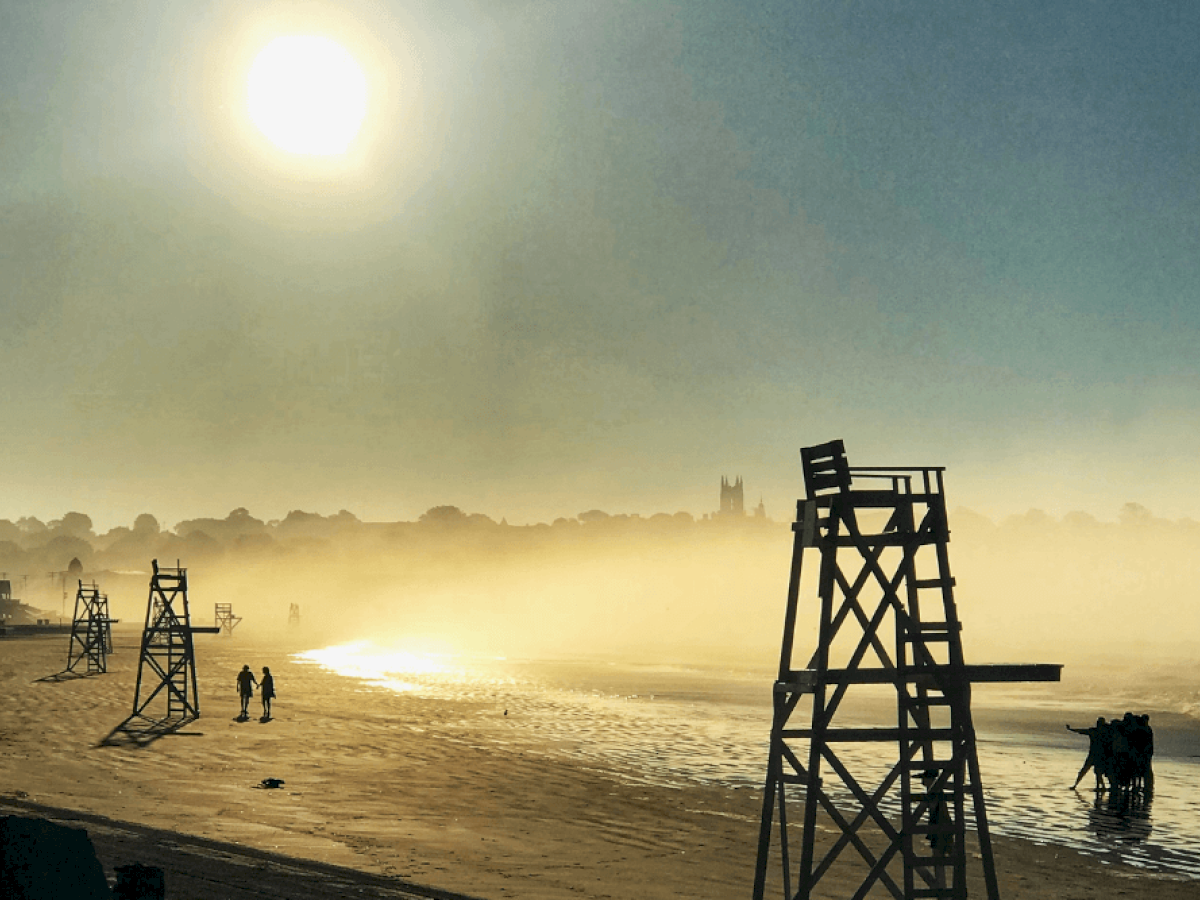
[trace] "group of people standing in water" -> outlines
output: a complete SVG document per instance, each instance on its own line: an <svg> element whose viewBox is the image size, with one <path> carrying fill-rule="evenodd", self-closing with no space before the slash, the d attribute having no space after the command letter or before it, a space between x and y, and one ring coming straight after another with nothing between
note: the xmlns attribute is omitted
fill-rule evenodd
<svg viewBox="0 0 1200 900"><path fill-rule="evenodd" d="M1122 718L1107 721L1102 717L1098 718L1095 725L1089 728L1074 728L1067 724L1068 730L1089 736L1089 748L1087 756L1073 787L1077 787L1090 769L1094 770L1097 792L1106 790L1105 779L1109 791L1129 790L1150 793L1153 789L1152 759L1154 751L1154 738L1148 715L1135 715L1127 711Z"/></svg>

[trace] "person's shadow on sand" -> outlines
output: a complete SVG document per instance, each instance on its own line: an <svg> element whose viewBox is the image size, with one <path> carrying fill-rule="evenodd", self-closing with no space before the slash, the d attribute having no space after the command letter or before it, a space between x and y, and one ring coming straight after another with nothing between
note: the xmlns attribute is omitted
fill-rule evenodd
<svg viewBox="0 0 1200 900"><path fill-rule="evenodd" d="M247 712L242 712L233 718L233 721L238 722L244 722L249 721L249 716Z"/></svg>
<svg viewBox="0 0 1200 900"><path fill-rule="evenodd" d="M260 723L266 723L272 721L271 716L264 715L259 718Z"/></svg>

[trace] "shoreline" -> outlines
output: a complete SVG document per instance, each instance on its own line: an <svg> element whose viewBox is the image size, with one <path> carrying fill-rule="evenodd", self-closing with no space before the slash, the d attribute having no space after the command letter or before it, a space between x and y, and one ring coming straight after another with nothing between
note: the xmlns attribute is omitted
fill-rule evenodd
<svg viewBox="0 0 1200 900"><path fill-rule="evenodd" d="M138 647L120 635L107 674L61 682L37 681L63 667L66 649L62 639L36 638L0 642L0 784L23 801L179 836L171 842L209 841L235 856L306 861L470 897L597 900L749 897L753 878L762 790L698 784L657 786L589 758L536 753L527 736L504 738L504 712L486 695L436 702L411 694L359 689L349 679L289 660L294 647L214 637L197 643L202 719L147 746L99 747L98 743L130 712ZM1105 863L1054 844L994 836L993 845L1003 898L1071 900L1129 892L1157 900L1195 898L1200 882ZM242 663L271 665L279 691L273 721L238 723L234 676ZM285 779L281 790L254 789L265 776ZM844 881L829 883L830 897L849 892Z"/></svg>

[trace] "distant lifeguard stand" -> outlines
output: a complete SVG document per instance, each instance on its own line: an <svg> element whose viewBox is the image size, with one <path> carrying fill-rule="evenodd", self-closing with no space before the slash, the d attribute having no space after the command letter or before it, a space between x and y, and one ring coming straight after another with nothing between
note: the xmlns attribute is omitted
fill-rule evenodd
<svg viewBox="0 0 1200 900"><path fill-rule="evenodd" d="M109 619L107 595L102 595L95 583L86 586L80 579L77 593L69 647L66 671L76 674L79 667L84 666L87 675L107 673L107 655L112 652L111 626L116 620Z"/></svg>
<svg viewBox="0 0 1200 900"><path fill-rule="evenodd" d="M232 604L228 603L217 603L215 606L215 623L218 630L227 635L231 635L236 625L242 621L242 618L234 615L232 609Z"/></svg>
<svg viewBox="0 0 1200 900"><path fill-rule="evenodd" d="M763 900L769 887L787 900L810 900L830 869L857 870L862 878L852 898L966 898L968 866L976 857L967 850L967 820L972 819L978 839L978 858L989 900L999 900L970 706L971 684L979 682L1058 681L1061 665L965 665L947 550L948 535L942 468L849 468L841 440L800 451L807 498L798 502L780 665L774 688L774 708L753 896ZM804 667L793 668L805 549L818 553L816 596L819 619L816 651ZM895 717L889 725L863 725L880 706L855 702L881 690L895 695ZM818 841L817 812L825 812L834 836ZM803 699L811 699L811 716L792 724ZM802 808L798 843L794 838L795 807Z"/></svg>
<svg viewBox="0 0 1200 900"><path fill-rule="evenodd" d="M156 719L160 721L186 721L200 717L193 640L194 633L219 633L219 627L195 627L190 624L187 590L187 572L183 567L161 568L154 559L140 658L132 718ZM147 714L155 700L164 692L166 696L165 717Z"/></svg>
<svg viewBox="0 0 1200 900"><path fill-rule="evenodd" d="M298 603L291 603L289 608L288 625L291 626L299 626L300 622L300 609Z"/></svg>

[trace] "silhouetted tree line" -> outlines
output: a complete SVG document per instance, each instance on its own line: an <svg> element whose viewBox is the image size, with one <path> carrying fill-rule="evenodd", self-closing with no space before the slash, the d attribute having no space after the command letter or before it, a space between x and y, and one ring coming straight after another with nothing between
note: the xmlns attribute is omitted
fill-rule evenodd
<svg viewBox="0 0 1200 900"><path fill-rule="evenodd" d="M118 526L98 535L90 516L74 511L48 523L29 516L13 521L0 519L0 569L13 579L25 575L41 577L65 570L70 559L79 559L86 572L144 570L151 558L187 560L190 565L220 558L239 558L325 551L364 545L381 548L399 543L468 538L477 541L581 540L598 535L636 537L650 534L687 535L701 529L731 528L730 521L711 522L684 512L643 517L636 514L611 514L594 509L548 523L514 526L479 513L467 513L455 506L446 505L430 508L414 522L364 522L346 509L328 516L293 509L281 520L259 520L245 508L234 509L224 518L191 518L166 529L151 513L140 514L130 526ZM780 527L764 520L748 517L731 524L754 530Z"/></svg>
<svg viewBox="0 0 1200 900"><path fill-rule="evenodd" d="M152 558L215 571L337 560L399 574L411 570L453 572L482 562L493 566L519 559L558 560L569 567L584 559L608 559L618 566L674 548L705 554L731 567L778 547L784 568L791 539L790 523L753 518L697 518L685 512L644 516L591 509L547 523L515 525L450 505L433 506L413 521L365 522L346 509L329 516L295 509L279 520L264 520L239 507L222 518L192 518L168 527L146 512L131 523L98 534L89 515L73 511L47 523L32 517L0 521L0 571L12 581L16 597L46 604L69 585L48 574L65 571L71 559L79 559L86 575L110 586L122 572L135 583L143 579ZM1058 518L1036 510L996 522L964 508L951 511L952 556L975 635L1021 635L1019 622L1036 613L1048 633L1086 621L1124 620L1130 639L1148 636L1153 627L1182 633L1193 627L1180 619L1181 602L1200 576L1200 522L1157 518L1138 504L1125 504L1114 521L1103 521L1083 512ZM1135 633L1126 613L1131 607L1145 611L1143 631Z"/></svg>

